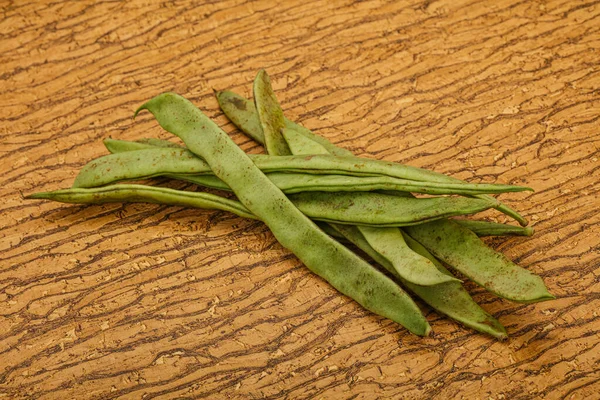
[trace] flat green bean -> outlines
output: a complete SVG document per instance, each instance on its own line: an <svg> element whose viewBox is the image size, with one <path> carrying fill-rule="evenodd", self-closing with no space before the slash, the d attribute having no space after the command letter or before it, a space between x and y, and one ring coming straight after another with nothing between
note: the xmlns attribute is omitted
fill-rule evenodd
<svg viewBox="0 0 600 400"><path fill-rule="evenodd" d="M475 199L456 197L443 197L421 198L395 196L374 192L319 192L315 191L287 195L291 201L307 215L314 219L339 223L345 223L366 226L393 227L421 224L428 221L435 220L458 214L470 214L479 212L493 207L495 204L484 199Z"/></svg>
<svg viewBox="0 0 600 400"><path fill-rule="evenodd" d="M342 293L351 297L368 310L397 322L417 335L428 335L430 331L429 325L412 299L390 279L320 230L288 200L286 196L268 179L254 163L222 130L191 103L180 96L170 93L165 93L154 98L140 107L136 113L144 109L150 111L164 129L180 137L189 149L207 162L216 176L230 186L242 204L263 220L283 247L288 248L310 269L323 278Z"/></svg>
<svg viewBox="0 0 600 400"><path fill-rule="evenodd" d="M296 155L325 154L329 154L329 151L325 147L309 138L297 132L295 129L285 128L282 130L282 134L291 150L292 154Z"/></svg>
<svg viewBox="0 0 600 400"><path fill-rule="evenodd" d="M453 194L468 195L482 193L496 193L529 190L529 188L509 185L487 184L452 183L421 181L410 179L412 168L397 164L373 160L327 155L301 156L284 156L250 155L251 160L265 173L274 172L383 177L400 179L403 185L412 185L411 192L431 194ZM76 178L73 187L96 187L124 180L141 179L166 175L204 175L213 174L206 162L185 149L154 147L112 154L95 159L84 166ZM380 189L394 189L389 186Z"/></svg>
<svg viewBox="0 0 600 400"><path fill-rule="evenodd" d="M523 302L531 302L547 300L553 298L548 292L541 278L518 266L501 254L494 251L488 247L473 233L468 229L450 220L441 219L433 222L403 227L406 232L437 257L441 259L493 293L511 300ZM376 239L371 240L367 237L369 244L377 243ZM358 228L364 236L366 228Z"/></svg>
<svg viewBox="0 0 600 400"><path fill-rule="evenodd" d="M505 288L509 295L508 297L519 298L524 301L534 301L548 299L553 297L547 292L547 290L539 277L538 280L534 279L533 280L531 288L532 289L531 293L520 294L516 294L516 296L510 295L511 287ZM496 254L492 254L488 251L484 251L481 255L486 262L497 266L506 263L502 260L498 260ZM236 102L240 102L244 100L242 97L229 92L227 96L227 100L220 100L220 104L224 104ZM521 223L527 222L514 211L505 206L503 209L496 208L512 216ZM242 124L238 125L234 120L234 123L250 136L255 138L255 135L246 129L255 129L251 124ZM229 118L236 118L235 114L236 110L233 108L222 107L223 110ZM517 276L523 271L528 274L528 272L523 270L506 260L506 261L509 266L508 270L514 270L513 266L517 268ZM421 225L416 225L412 229L419 231ZM245 117L251 121L251 117L247 111ZM477 269L478 264L474 263L471 267L473 269ZM458 234L464 234L464 232L459 230L453 230ZM503 268L495 268L503 272ZM504 276L504 280L509 277ZM509 212L505 212L508 208ZM472 236L470 239L473 240ZM321 138L323 140L327 139Z"/></svg>
<svg viewBox="0 0 600 400"><path fill-rule="evenodd" d="M261 131L256 110L253 106L252 102L233 92L230 91L216 92L217 98L221 108L228 118L241 130L260 143L264 144L264 138ZM328 150L331 154L352 156L351 151L337 147L324 138L313 133L309 130L286 119L286 127L290 128L320 144ZM516 220L523 226L527 225L528 221L515 210L503 203L499 203L496 209ZM440 174L437 174L451 181L457 181L457 179ZM487 197L486 195L477 195Z"/></svg>
<svg viewBox="0 0 600 400"><path fill-rule="evenodd" d="M217 99L221 108L232 122L245 133L256 141L264 145L265 141L260 122L253 102L230 91L221 91L216 93ZM327 140L298 124L284 117L285 125L287 129L293 129L325 147L331 154L345 156L352 156L353 154L348 150L340 148L332 144Z"/></svg>
<svg viewBox="0 0 600 400"><path fill-rule="evenodd" d="M454 221L474 232L478 237L485 236L532 236L534 233L534 227L522 227L505 224L482 221L459 219L455 219Z"/></svg>
<svg viewBox="0 0 600 400"><path fill-rule="evenodd" d="M448 282L431 287L416 285L403 279L389 261L373 248L356 227L345 225L334 225L334 232L329 231L328 233L345 238L363 251L398 279L411 291L437 311L463 324L480 332L486 333L498 339L507 339L507 333L504 327L492 316L480 307L472 298L459 282ZM404 235L405 241L412 250L431 261L440 272L452 276L450 272L445 268L422 246L409 236Z"/></svg>
<svg viewBox="0 0 600 400"><path fill-rule="evenodd" d="M405 231L435 255L463 273L477 283L499 296L516 301L531 302L546 300L552 298L540 277L514 264L501 254L494 251L481 242L479 238L468 229L464 228L452 221L441 219L433 222L404 227ZM381 250L377 247L378 239L366 235L376 235L378 228L359 228L364 237L375 250ZM384 257L392 252L388 249L386 254L381 253Z"/></svg>
<svg viewBox="0 0 600 400"><path fill-rule="evenodd" d="M426 191L430 194L447 194L448 190L433 184L426 188L421 187L421 183L383 176L324 175L303 173L267 172L266 174L273 183L286 193L295 193L307 191L329 191L333 192L348 191L380 191L390 194L408 196L402 191L419 193ZM117 182L118 180L135 179L157 176L165 176L175 179L184 180L204 186L224 190L231 189L216 177L208 175L179 174L167 173L163 174L155 169L152 176L135 176L133 170L128 167L125 159L117 161L113 160L107 165L100 167L94 162L90 163L85 172L78 177L74 186L93 187ZM144 143L108 139L104 141L108 150L115 153L138 150L154 149L161 144L151 145ZM145 166L151 162L154 169L158 166L160 161L154 161L162 157L152 155L142 157L136 156L134 160L145 159ZM498 204L497 200L486 196L485 201L494 203L494 209ZM166 147L171 147L172 143L164 140ZM143 167L143 171L150 172L149 168ZM129 174L128 178L122 179L125 174ZM113 176L121 178L113 181ZM101 178L94 180L96 176ZM122 170L127 167L127 171ZM317 146L321 146L313 142Z"/></svg>
<svg viewBox="0 0 600 400"><path fill-rule="evenodd" d="M527 303L548 300L554 298L548 291L540 277L514 264L503 255L486 246L476 235L467 228L451 220L444 219L418 225L403 227L404 231L423 246L436 257L445 262L491 292L501 297L514 301Z"/></svg>
<svg viewBox="0 0 600 400"><path fill-rule="evenodd" d="M344 208L342 199L336 203L332 201L330 193L314 192L313 196L306 196L293 194L288 196L295 206L311 219L319 221L377 227L404 226L443 217L435 207L429 207L433 210L429 216L425 213L409 215L403 210L418 209L422 200L372 193L376 197L370 198L371 193L361 193L354 197L355 204L349 204ZM200 208L217 209L232 212L243 217L258 219L238 201L207 193L182 191L172 189L133 184L108 185L98 188L75 188L34 194L32 198L41 198L70 203L79 203L86 204L116 202L149 202ZM453 211L448 204L438 203L448 211ZM423 220L416 220L417 216L424 216Z"/></svg>
<svg viewBox="0 0 600 400"><path fill-rule="evenodd" d="M153 138L145 138L134 141L130 141L108 138L103 140L103 143L110 153L118 153L135 150L151 149L156 147L165 148L170 148L183 149L185 148L175 143L165 140Z"/></svg>
<svg viewBox="0 0 600 400"><path fill-rule="evenodd" d="M281 155L290 155L291 153L281 131L285 128L285 124L283 112L272 90L265 90L265 88L271 86L269 76L264 70L260 70L254 80L253 86L255 106L264 138L265 144L268 154Z"/></svg>
<svg viewBox="0 0 600 400"><path fill-rule="evenodd" d="M228 211L244 218L259 219L238 201L207 193L199 192L190 192L166 188L134 184L120 184L96 188L76 188L36 193L26 196L27 199L45 199L67 203L84 204L96 204L121 202L140 202L209 209Z"/></svg>

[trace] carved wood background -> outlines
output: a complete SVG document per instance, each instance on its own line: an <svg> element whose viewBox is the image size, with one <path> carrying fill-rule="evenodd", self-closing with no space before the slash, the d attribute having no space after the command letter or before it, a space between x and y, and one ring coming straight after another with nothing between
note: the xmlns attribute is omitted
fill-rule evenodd
<svg viewBox="0 0 600 400"><path fill-rule="evenodd" d="M0 6L0 161L0 399L332 398L473 399L591 399L600 397L600 249L599 245L600 49L600 1L216 1L193 2L102 1L55 1L1 1ZM287 116L359 155L426 167L471 181L526 184L537 192L501 196L526 215L537 230L535 237L486 240L495 248L542 277L558 300L530 305L509 303L468 284L475 298L508 328L511 340L502 343L442 318L423 305L435 333L427 339L414 336L394 323L372 315L310 273L294 256L278 245L264 225L224 213L145 204L82 206L23 200L22 194L70 187L78 170L88 161L105 153L102 138L169 137L147 113L132 122L133 109L162 91L175 91L191 99L250 153L263 150L238 133L219 111L212 89L232 89L249 96L254 75L260 67L268 70ZM158 181L172 187L194 189L188 184Z"/></svg>

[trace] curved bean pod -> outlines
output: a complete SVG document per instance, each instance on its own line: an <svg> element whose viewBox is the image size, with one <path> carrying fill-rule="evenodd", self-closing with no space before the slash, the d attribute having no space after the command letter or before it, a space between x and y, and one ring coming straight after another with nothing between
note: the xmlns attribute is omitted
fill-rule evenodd
<svg viewBox="0 0 600 400"><path fill-rule="evenodd" d="M190 192L166 188L134 184L121 184L89 189L78 188L36 193L26 196L27 199L47 199L66 203L85 204L95 204L121 202L142 202L208 209L227 211L245 218L259 219L238 201L207 193L197 192Z"/></svg>
<svg viewBox="0 0 600 400"><path fill-rule="evenodd" d="M542 292L537 294L538 299L543 300L543 299L552 298L552 296L548 292L540 278L536 277L538 279L537 282L534 282L534 291ZM508 209L510 212L506 212L507 207L506 206L504 210L500 209L500 210L516 218L518 221L520 218L520 222L526 221L512 209ZM486 258L491 258L491 260L486 260L494 263L495 255L490 255L488 251L485 251L482 255ZM532 298L536 298L536 294L530 292L529 297ZM475 264L471 267L475 268L478 266ZM457 234L462 232L456 231ZM514 266L519 269L521 267ZM504 280L508 277L504 276ZM440 222L446 222L444 221L437 221ZM417 230L419 229L417 225ZM511 215L512 214L517 214L515 215ZM510 288L507 289L510 291ZM528 273L527 271L524 272ZM322 139L325 140L327 139ZM487 249L490 250L492 249Z"/></svg>
<svg viewBox="0 0 600 400"><path fill-rule="evenodd" d="M389 261L373 248L356 227L344 225L333 225L337 233L358 247L402 282L405 286L437 311L471 328L502 340L507 338L507 332L500 322L480 307L472 298L459 282L448 282L431 287L419 286L404 280ZM452 276L450 272L439 263L425 248L408 236L404 235L407 245L415 252L431 261L440 272Z"/></svg>
<svg viewBox="0 0 600 400"><path fill-rule="evenodd" d="M470 214L479 212L493 207L494 203L486 200L455 197L444 197L420 198L395 196L374 192L304 192L288 195L287 197L305 214L314 219L333 222L367 226L394 227L421 224L430 220L435 220L458 214Z"/></svg>
<svg viewBox="0 0 600 400"><path fill-rule="evenodd" d="M221 91L216 93L217 99L221 108L230 120L241 130L256 141L264 145L265 141L260 122L253 102L230 91ZM293 129L325 147L330 153L336 155L349 156L353 155L351 151L335 146L326 139L318 135L316 135L306 128L284 117L285 125L287 129Z"/></svg>
<svg viewBox="0 0 600 400"><path fill-rule="evenodd" d="M191 151L206 160L215 174L233 189L241 203L265 222L282 246L291 250L307 267L320 276L341 292L351 297L368 310L397 322L418 335L428 335L430 331L429 325L409 296L390 279L320 230L288 200L286 196L268 179L254 163L222 130L191 103L182 97L171 93L165 93L154 98L140 107L136 113L145 108L153 114L164 129L180 137Z"/></svg>
<svg viewBox="0 0 600 400"><path fill-rule="evenodd" d="M434 222L404 227L405 231L435 255L493 293L511 300L525 302L543 301L551 298L541 278L518 266L499 253L495 252L484 244L475 234L452 221L440 219ZM388 233L381 233L381 239L377 239L379 228L358 228L371 246L395 266L400 263L403 257L409 257L404 250L401 257L392 258L400 250L387 246L379 247L379 243L393 243ZM398 247L402 244L399 240ZM310 196L310 192L304 195Z"/></svg>
<svg viewBox="0 0 600 400"><path fill-rule="evenodd" d="M487 246L472 232L467 228L451 220L444 219L418 225L403 227L404 231L423 246L437 258L445 262L491 292L501 297L518 302L529 303L547 300L555 298L548 291L540 277L513 263L500 253L496 252Z"/></svg>

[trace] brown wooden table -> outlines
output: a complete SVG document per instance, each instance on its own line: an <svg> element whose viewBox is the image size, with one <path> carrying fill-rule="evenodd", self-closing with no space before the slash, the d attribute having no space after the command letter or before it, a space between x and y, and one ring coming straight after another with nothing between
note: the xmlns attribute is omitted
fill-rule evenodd
<svg viewBox="0 0 600 400"><path fill-rule="evenodd" d="M223 2L60 1L2 1L0 28L1 125L0 232L0 399L340 398L475 399L600 399L599 275L600 5L597 1L371 1ZM472 295L507 327L511 340L502 343L442 318L422 305L435 333L429 338L418 338L392 322L372 315L309 272L294 256L280 246L264 225L225 213L146 204L83 206L23 200L22 194L69 187L79 169L90 159L106 154L102 138L169 137L147 113L133 122L132 111L144 101L163 91L175 91L191 99L250 153L264 151L235 130L219 110L212 89L231 89L250 96L252 78L261 67L268 70L287 116L359 155L422 166L471 181L525 184L537 192L501 196L529 218L537 231L533 238L487 239L489 244L543 278L557 300L528 306L501 300L468 283ZM193 189L191 185L160 181L169 187ZM504 222L502 215L487 212L484 216Z"/></svg>

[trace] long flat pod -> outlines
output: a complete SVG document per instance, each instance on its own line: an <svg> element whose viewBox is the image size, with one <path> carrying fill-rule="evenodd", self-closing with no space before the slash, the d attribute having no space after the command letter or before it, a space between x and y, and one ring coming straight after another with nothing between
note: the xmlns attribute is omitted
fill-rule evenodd
<svg viewBox="0 0 600 400"><path fill-rule="evenodd" d="M161 166L161 160L168 156L168 150L163 147L171 148L174 144L168 141L156 139L151 142L145 138L143 142L106 139L103 143L111 153L120 153L139 150L152 150L158 147L163 148L160 152L136 153L130 157L125 156L115 157L106 156L90 162L77 177L74 187L94 187L114 183L120 180L135 179L157 176L167 176L172 178L185 180L205 186L226 190L230 190L227 185L214 176L191 174L187 174L189 158L185 157L178 169L181 173L177 174ZM284 193L295 193L307 191L328 191L332 192L347 191L386 191L390 194L398 195L397 191L401 191L434 194L448 194L459 191L465 186L459 186L428 183L425 187L421 182L405 180L386 176L327 175L298 172L279 172L274 171L265 173ZM138 160L135 169L129 168L128 160ZM493 203L495 208L499 202L492 198L484 198L485 202ZM195 168L207 168L207 165L201 161L193 161L199 165ZM472 204L483 204L478 199ZM144 159L143 164L138 163L140 159ZM321 146L313 141L314 146Z"/></svg>
<svg viewBox="0 0 600 400"><path fill-rule="evenodd" d="M516 215L512 215L514 217L521 222L526 222L513 210L508 209L508 213L509 215L514 214ZM538 278L539 280L536 285L539 289L541 285L541 291L547 293L547 290L541 281L542 280ZM479 264L474 264L470 267L473 268L477 268ZM246 125L245 128L250 129L252 129L252 125ZM247 132L243 129L245 133L249 134L249 136L254 137L250 132ZM504 211L499 208L498 209L500 210L504 212L506 212L507 208L504 208ZM482 255L489 255L487 251ZM552 296L548 294L549 297L545 297L548 298L552 298ZM326 139L322 138L319 139L324 140L326 141ZM330 146L335 146L331 144L330 144L327 140ZM235 110L231 110L229 111L235 112ZM493 258L496 255L492 255ZM458 235L460 232L457 231ZM227 113L226 109L224 111Z"/></svg>
<svg viewBox="0 0 600 400"><path fill-rule="evenodd" d="M408 247L403 238L401 231L397 228L389 228L358 226L357 230L377 253L388 261L399 276L409 282L419 285L426 286L437 285L452 280L456 280L452 276L441 273L429 260L414 252ZM416 199L412 197L402 197L379 193L368 193L370 198L366 199L361 193L355 192L351 193L322 193L320 197L325 197L326 202L320 202L320 205L328 205L327 209L334 213L348 213L359 216L367 220L377 216L373 206L385 202L390 202L384 209L389 210L394 204L399 206L398 212L410 219L420 220L419 215L424 212L437 212L442 211L432 204L433 208L429 209L428 199ZM310 153L317 154L324 154L328 152L326 148L304 136L292 130L284 130L284 135L293 154L297 155ZM306 192L294 196L314 200L320 193Z"/></svg>
<svg viewBox="0 0 600 400"><path fill-rule="evenodd" d="M287 195L304 213L314 219L336 222L344 221L346 223L368 226L408 226L459 214L470 214L482 211L493 207L494 203L479 199L444 197L421 198L395 196L374 192L322 192L315 191Z"/></svg>
<svg viewBox="0 0 600 400"><path fill-rule="evenodd" d="M495 251L487 246L472 232L467 228L451 220L443 219L427 223L403 228L406 233L422 245L436 257L445 262L491 292L501 297L514 301L527 303L548 300L554 298L548 291L540 277L513 263L502 254Z"/></svg>
<svg viewBox="0 0 600 400"><path fill-rule="evenodd" d="M268 90L271 86L269 77L265 70L260 69L254 81L253 88L255 106L259 120L262 129L266 147L269 154L286 155L290 155L291 153L286 141L282 135L282 131L285 127L283 112L272 90Z"/></svg>
<svg viewBox="0 0 600 400"><path fill-rule="evenodd" d="M207 193L197 192L190 192L166 188L135 184L120 184L94 188L77 188L35 193L25 197L31 199L47 199L66 203L85 204L92 204L132 202L140 202L161 204L227 211L245 218L259 219L238 201Z"/></svg>
<svg viewBox="0 0 600 400"><path fill-rule="evenodd" d="M395 178L402 181L389 181L413 186L412 192L431 194L453 194L468 195L480 193L496 193L528 190L528 188L510 185L457 183L421 181L410 179L412 168L393 163L350 157L328 155L302 156L285 156L249 155L252 160L263 173L276 172L313 174L322 175L339 175ZM124 180L139 179L157 176L178 174L183 175L206 175L212 173L207 163L201 158L197 157L188 150L184 149L153 147L112 154L98 158L85 165L76 178L73 187L96 187ZM388 185L388 189L394 188Z"/></svg>
<svg viewBox="0 0 600 400"><path fill-rule="evenodd" d="M260 130L260 124L256 113L256 109L251 106L252 102L233 92L230 91L216 92L217 98L221 108L230 120L239 128L248 135L264 145L264 138ZM350 151L335 146L326 139L314 134L309 130L286 119L286 127L293 130L318 143L327 149L331 154L342 155L353 155ZM499 211L509 216L517 221L524 226L528 224L527 220L516 211L503 203L499 203L495 208ZM448 181L459 181L458 179L441 174L437 174L440 179L445 179ZM486 195L477 195L487 197ZM245 105L250 104L250 106Z"/></svg>
<svg viewBox="0 0 600 400"><path fill-rule="evenodd" d="M532 236L534 233L534 227L524 227L492 222L475 220L454 219L454 221L474 232L478 237L485 236Z"/></svg>
<svg viewBox="0 0 600 400"><path fill-rule="evenodd" d="M166 188L135 184L120 184L104 186L97 188L74 188L33 194L30 198L46 199L69 203L91 204L113 202L146 202L229 211L243 217L259 219L238 201L209 193L184 191ZM296 194L288 197L300 211L312 219L318 221L378 227L383 226L403 226L419 221L411 221L402 211L402 207L395 203L404 203L406 199L390 196L386 200L377 202L370 206L371 218L365 218L361 215L354 212L340 212L335 205L320 196L318 192L314 196L307 198L296 198Z"/></svg>
<svg viewBox="0 0 600 400"><path fill-rule="evenodd" d="M477 304L459 282L448 282L431 287L421 286L410 283L401 277L390 262L372 247L356 227L345 225L332 225L336 231L363 251L399 279L404 285L437 311L478 331L489 334L499 339L507 338L506 330L496 319L484 310ZM412 250L431 261L440 272L452 276L449 271L440 264L425 248L408 236L404 236L405 241Z"/></svg>
<svg viewBox="0 0 600 400"><path fill-rule="evenodd" d="M164 129L180 137L191 151L206 160L215 174L232 188L240 201L269 227L279 242L294 253L306 266L344 294L351 297L368 310L397 322L417 335L428 335L431 328L410 297L391 280L323 232L294 206L287 198L261 171L253 162L221 129L190 102L179 95L166 93L156 97L143 105L138 110L148 109Z"/></svg>
<svg viewBox="0 0 600 400"><path fill-rule="evenodd" d="M265 141L260 122L255 106L253 102L231 91L223 91L215 93L221 108L232 122L240 129L246 133L257 142L264 144ZM352 155L352 153L348 150L337 147L325 139L313 133L309 130L294 122L284 117L285 125L287 129L293 129L306 136L325 147L331 154L338 155Z"/></svg>

